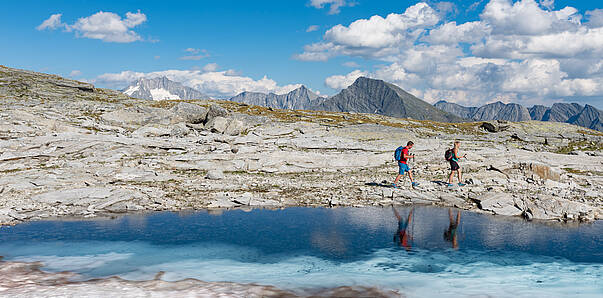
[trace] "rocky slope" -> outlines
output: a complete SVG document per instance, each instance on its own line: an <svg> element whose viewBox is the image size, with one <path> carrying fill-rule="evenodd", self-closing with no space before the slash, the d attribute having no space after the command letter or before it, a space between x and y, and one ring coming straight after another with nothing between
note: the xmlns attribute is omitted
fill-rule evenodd
<svg viewBox="0 0 603 298"><path fill-rule="evenodd" d="M490 133L484 131L482 122L458 123L454 124L395 118L380 115L336 112L279 110L227 101L203 100L187 101L152 101L129 98L120 93L53 76L8 68L0 68L0 225L53 217L94 217L146 210L165 210L237 208L278 208L290 206L356 206L402 204L428 204L457 207L469 210L544 220L583 221L603 218L603 133L561 123L529 121L506 124L506 130ZM410 163L420 187L412 189L406 179L401 190L389 187L397 171L392 150L409 140L414 140L417 159ZM467 187L449 187L444 184L449 169L442 156L455 139L463 141L461 149L469 158L462 161ZM393 87L382 85L383 93L391 94Z"/></svg>
<svg viewBox="0 0 603 298"><path fill-rule="evenodd" d="M369 113L401 118L410 118L420 120L428 120L450 122L458 122L462 120L460 117L442 111L408 93L402 89L392 84L379 80L362 77L360 77L351 85L337 94L316 106L312 107L313 110L318 110L336 112L344 112Z"/></svg>
<svg viewBox="0 0 603 298"><path fill-rule="evenodd" d="M525 121L532 120L558 122L563 122L589 128L594 130L603 131L603 112L590 105L582 106L576 103L555 103L551 107L547 107L540 105L536 105L528 109L520 105L511 103L505 104L501 102L497 102L485 105L481 107L465 107L457 104L444 101L439 101L433 105L442 110L464 118L481 121L486 120Z"/></svg>
<svg viewBox="0 0 603 298"><path fill-rule="evenodd" d="M181 100L196 99L208 99L210 97L192 88L184 86L182 84L170 80L166 77L158 77L156 78L142 78L133 82L127 87L121 90L125 94L131 97L149 100L176 100L183 99Z"/></svg>
<svg viewBox="0 0 603 298"><path fill-rule="evenodd" d="M280 109L292 109L301 110L308 109L313 106L317 105L325 99L317 95L302 85L298 88L286 94L279 95L272 93L267 94L256 92L243 92L232 98L229 100L236 102L262 106Z"/></svg>

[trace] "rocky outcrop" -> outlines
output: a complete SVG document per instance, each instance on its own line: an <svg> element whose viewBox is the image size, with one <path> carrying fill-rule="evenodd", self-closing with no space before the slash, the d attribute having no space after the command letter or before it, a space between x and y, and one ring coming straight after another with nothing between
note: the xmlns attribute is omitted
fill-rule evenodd
<svg viewBox="0 0 603 298"><path fill-rule="evenodd" d="M342 112L371 113L400 118L409 118L421 120L430 120L446 122L460 122L463 118L442 111L436 108L424 101L408 93L395 85L380 80L360 77L351 85L336 95L311 108L315 110Z"/></svg>
<svg viewBox="0 0 603 298"><path fill-rule="evenodd" d="M175 114L180 117L186 122L194 124L197 124L205 122L208 114L208 110L203 107L197 105L184 102L180 102L170 110Z"/></svg>
<svg viewBox="0 0 603 298"><path fill-rule="evenodd" d="M166 77L158 77L154 78L141 78L133 82L128 86L120 91L131 97L149 100L170 100L179 99L183 100L198 99L208 99L208 96L192 88L184 86L182 84L170 80Z"/></svg>
<svg viewBox="0 0 603 298"><path fill-rule="evenodd" d="M235 102L281 109L290 109L299 110L308 109L318 104L324 100L324 98L317 95L302 85L298 88L285 94L278 94L270 93L268 94L256 92L243 92L231 98L230 100Z"/></svg>

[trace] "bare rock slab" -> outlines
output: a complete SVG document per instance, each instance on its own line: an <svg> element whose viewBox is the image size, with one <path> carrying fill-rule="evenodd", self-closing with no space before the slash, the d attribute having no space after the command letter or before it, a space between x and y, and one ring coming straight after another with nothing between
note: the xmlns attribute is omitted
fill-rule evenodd
<svg viewBox="0 0 603 298"><path fill-rule="evenodd" d="M524 212L516 206L515 199L511 194L497 192L499 193L489 193L476 199L478 203L480 209L493 212L497 214L509 216L516 216L520 215Z"/></svg>

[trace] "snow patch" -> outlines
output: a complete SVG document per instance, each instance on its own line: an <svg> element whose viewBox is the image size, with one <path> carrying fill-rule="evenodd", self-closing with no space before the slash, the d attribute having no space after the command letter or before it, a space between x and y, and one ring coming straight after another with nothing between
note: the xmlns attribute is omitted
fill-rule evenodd
<svg viewBox="0 0 603 298"><path fill-rule="evenodd" d="M171 94L169 91L161 88L156 88L158 89L151 89L150 92L153 99L154 100L172 100L177 99L175 100L182 99L177 95Z"/></svg>
<svg viewBox="0 0 603 298"><path fill-rule="evenodd" d="M139 87L141 86L137 85L135 86L131 86L126 90L122 93L128 94L126 95L130 96L141 88Z"/></svg>

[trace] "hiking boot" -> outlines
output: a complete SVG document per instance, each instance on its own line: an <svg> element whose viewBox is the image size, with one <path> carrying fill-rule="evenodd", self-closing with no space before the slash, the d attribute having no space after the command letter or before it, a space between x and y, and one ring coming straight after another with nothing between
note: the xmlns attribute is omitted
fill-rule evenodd
<svg viewBox="0 0 603 298"><path fill-rule="evenodd" d="M412 186L415 187L413 186L417 186L420 184L417 182L412 182Z"/></svg>
<svg viewBox="0 0 603 298"><path fill-rule="evenodd" d="M447 187L453 187L454 185L449 183L448 185L447 183Z"/></svg>
<svg viewBox="0 0 603 298"><path fill-rule="evenodd" d="M396 189L398 189L398 187L395 183L391 185L393 186L392 187Z"/></svg>
<svg viewBox="0 0 603 298"><path fill-rule="evenodd" d="M467 184L462 183L458 183L458 186L464 186Z"/></svg>

